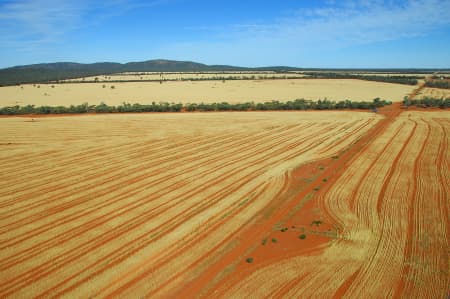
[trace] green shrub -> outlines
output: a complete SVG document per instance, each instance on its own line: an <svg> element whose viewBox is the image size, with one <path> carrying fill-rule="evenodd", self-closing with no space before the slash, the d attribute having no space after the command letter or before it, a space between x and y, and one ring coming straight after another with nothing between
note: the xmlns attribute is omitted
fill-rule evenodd
<svg viewBox="0 0 450 299"><path fill-rule="evenodd" d="M304 240L306 238L306 234L301 234L300 236L299 234L299 239Z"/></svg>

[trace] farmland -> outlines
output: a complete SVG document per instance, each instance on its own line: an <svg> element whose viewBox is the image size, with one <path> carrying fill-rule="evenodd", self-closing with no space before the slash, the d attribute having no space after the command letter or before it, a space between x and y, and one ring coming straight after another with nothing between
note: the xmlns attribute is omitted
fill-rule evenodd
<svg viewBox="0 0 450 299"><path fill-rule="evenodd" d="M214 80L252 79L274 79L298 78L302 78L306 76L300 73L286 73L264 72L187 72L127 72L123 73L100 76L93 76L63 80L63 82L77 82L96 81L100 82L129 81L144 81L185 80Z"/></svg>
<svg viewBox="0 0 450 299"><path fill-rule="evenodd" d="M186 102L214 102L225 99L231 102L274 100L293 97L368 100L381 96L398 102L379 108L378 113L355 111L298 112L287 111L209 112L94 114L67 116L32 115L0 117L0 277L0 298L60 297L75 298L131 297L174 298L185 297L218 298L272 297L279 298L337 297L362 298L378 293L381 297L431 298L445 297L449 290L449 242L450 114L443 109L402 107L400 102L406 94L417 98L429 88L349 79L278 79L274 80L211 81L141 82L111 83L64 83L0 87L2 105L74 105L85 102L123 103L125 94L130 101L148 103L153 99L175 101L176 95L185 95Z"/></svg>
<svg viewBox="0 0 450 299"><path fill-rule="evenodd" d="M60 117L32 119L28 118L1 118L1 172L0 267L1 275L0 296L21 297L63 295L81 297L112 295L149 294L155 292L171 279L194 275L227 251L244 227L254 222L258 213L284 192L292 170L298 165L332 155L348 146L377 123L382 117L372 113L358 113L350 116L342 112L309 112L303 113L275 112L270 114L255 112L237 113L129 115Z"/></svg>
<svg viewBox="0 0 450 299"><path fill-rule="evenodd" d="M427 87L423 89L417 97L418 98L423 98L427 97L436 98L449 98L450 96L450 91L449 89L429 88L427 88Z"/></svg>
<svg viewBox="0 0 450 299"><path fill-rule="evenodd" d="M271 294L277 297L320 297L325 298L338 297L361 298L374 293L382 297L431 298L442 298L448 294L449 278L449 258L448 253L449 239L449 178L450 174L449 135L449 113L413 112L402 114L384 130L379 132L374 142L357 157L335 182L318 196L317 206L323 213L322 223L333 223L339 232L337 239L325 247L317 246L314 250L306 252L299 250L296 255L272 262L266 259L252 271L229 279L228 284L222 284L214 293L229 297L261 296ZM271 281L270 285L262 282Z"/></svg>
<svg viewBox="0 0 450 299"><path fill-rule="evenodd" d="M450 0L195 1L141 0L92 1L0 0L0 299L280 299L398 299L450 299L450 17Z"/></svg>
<svg viewBox="0 0 450 299"><path fill-rule="evenodd" d="M384 107L384 116L372 113L318 112L261 112L99 115L37 118L13 117L0 119L0 157L2 164L0 202L0 245L1 297L24 298L35 296L99 297L120 296L174 297L184 294L223 298L272 295L276 297L345 295L356 299L368 293L423 298L443 296L448 289L448 219L449 141L450 118L447 112L399 112L396 107Z"/></svg>
<svg viewBox="0 0 450 299"><path fill-rule="evenodd" d="M277 100L286 101L301 98L316 100L320 99L341 100L370 101L377 97L392 101L400 101L413 90L415 86L347 79L284 79L282 80L246 80L214 81L184 81L152 82L98 83L32 84L17 86L0 87L0 106L28 105L45 106L64 106L77 105L87 102L91 104L99 104L103 102L109 105L118 105L124 102L132 103L149 104L153 102L196 103L202 102L209 103L225 101L231 103L248 102L252 101L257 102Z"/></svg>

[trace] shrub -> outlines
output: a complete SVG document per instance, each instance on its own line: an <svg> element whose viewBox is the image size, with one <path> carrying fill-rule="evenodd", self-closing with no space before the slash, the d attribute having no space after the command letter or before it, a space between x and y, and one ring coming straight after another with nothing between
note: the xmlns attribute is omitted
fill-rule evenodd
<svg viewBox="0 0 450 299"><path fill-rule="evenodd" d="M314 225L319 226L323 223L322 222L321 220L314 220L313 222L312 220L311 226Z"/></svg>
<svg viewBox="0 0 450 299"><path fill-rule="evenodd" d="M246 262L249 263L253 263L253 258L250 257L246 259Z"/></svg>
<svg viewBox="0 0 450 299"><path fill-rule="evenodd" d="M277 243L277 239L275 238L273 238L271 239L272 243Z"/></svg>
<svg viewBox="0 0 450 299"><path fill-rule="evenodd" d="M299 234L299 239L304 240L306 238L306 234L301 234L300 236Z"/></svg>

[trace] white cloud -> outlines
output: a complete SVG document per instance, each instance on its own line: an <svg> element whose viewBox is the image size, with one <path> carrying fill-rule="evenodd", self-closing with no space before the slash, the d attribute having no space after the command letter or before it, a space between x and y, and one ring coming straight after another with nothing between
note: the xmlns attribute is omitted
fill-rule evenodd
<svg viewBox="0 0 450 299"><path fill-rule="evenodd" d="M426 36L450 25L448 14L450 10L450 0L418 0L404 1L382 0L336 0L327 2L322 6L294 11L290 16L267 22L263 24L252 22L229 25L222 28L210 27L210 34L204 39L181 43L174 42L163 46L159 52L180 59L186 59L197 60L208 63L223 63L253 66L269 64L284 64L304 66L323 66L322 61L326 64L335 63L332 57L335 53L342 53L355 46L365 45L394 40L402 40L413 37ZM208 26L204 26L203 31L208 30ZM322 54L320 60L318 52Z"/></svg>
<svg viewBox="0 0 450 299"><path fill-rule="evenodd" d="M370 43L424 35L443 25L450 25L450 20L448 16L450 9L450 0L422 0L408 1L401 4L393 1L373 0L347 1L334 2L326 7L299 10L294 16L279 20L273 24L261 26L252 26L248 29L238 32L237 36L242 36L248 39L257 38L281 40L299 45L316 45L326 42L328 46L344 47L349 45Z"/></svg>

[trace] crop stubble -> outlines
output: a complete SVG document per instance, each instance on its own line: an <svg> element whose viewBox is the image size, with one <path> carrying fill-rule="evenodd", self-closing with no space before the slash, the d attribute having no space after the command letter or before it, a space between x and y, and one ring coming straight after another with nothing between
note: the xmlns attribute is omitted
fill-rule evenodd
<svg viewBox="0 0 450 299"><path fill-rule="evenodd" d="M162 286L198 275L208 267L205 261L214 260L227 251L227 246L239 241L239 230L251 223L254 216L275 198L282 195L290 178L290 171L302 163L330 156L345 148L379 121L380 117L371 113L313 112L303 113L277 112L269 113L236 113L127 115L107 115L29 119L25 118L1 118L1 137L0 158L2 162L0 201L0 297L56 296L63 295L80 297L113 295L148 294L164 295Z"/></svg>
<svg viewBox="0 0 450 299"><path fill-rule="evenodd" d="M132 103L149 104L153 102L198 103L228 102L232 103L255 102L255 103L275 100L288 101L302 98L310 100L326 99L337 101L343 100L362 101L370 101L378 97L390 101L399 102L415 88L415 86L367 81L352 79L284 79L282 80L233 80L224 82L220 81L193 81L153 82L99 83L41 84L34 86L30 84L19 86L0 87L0 106L30 105L43 106L62 106L79 105L86 102L97 105L103 102L109 105L119 105L125 102Z"/></svg>
<svg viewBox="0 0 450 299"><path fill-rule="evenodd" d="M326 217L325 221L338 225L340 233L337 241L309 256L288 257L275 263L263 262L249 274L232 279L217 287L214 294L222 297L263 296L270 294L279 297L320 297L327 298L336 297L361 298L376 294L381 297L430 298L444 298L448 293L449 277L449 185L450 157L448 149L449 141L449 116L447 112L404 112L382 131L366 149L352 161L335 183L319 195L318 202Z"/></svg>

